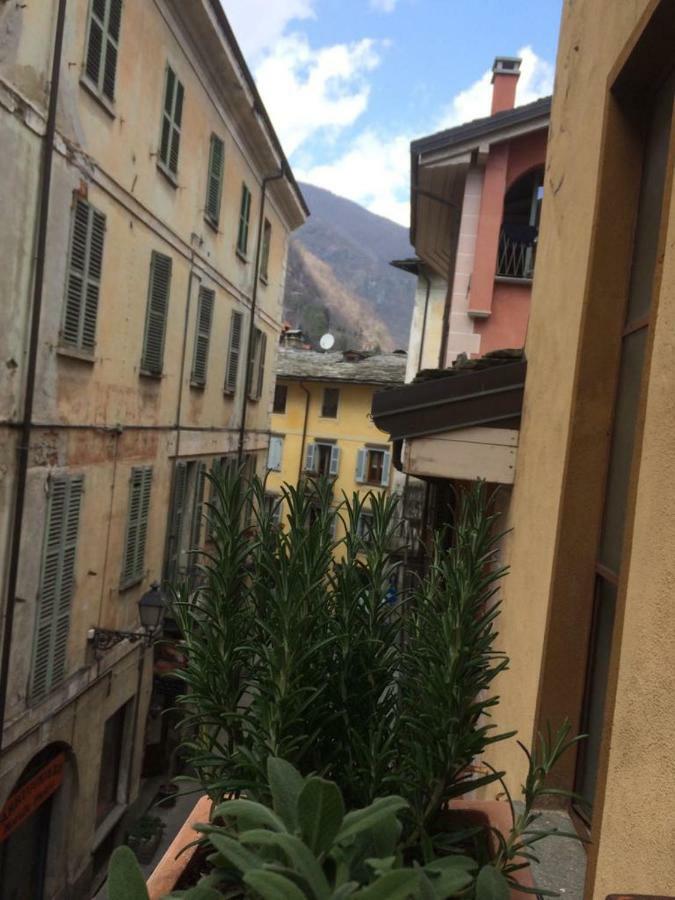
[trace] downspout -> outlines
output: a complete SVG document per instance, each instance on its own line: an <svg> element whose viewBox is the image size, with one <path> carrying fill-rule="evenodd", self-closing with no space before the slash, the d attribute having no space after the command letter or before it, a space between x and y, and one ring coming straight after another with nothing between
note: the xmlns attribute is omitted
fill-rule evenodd
<svg viewBox="0 0 675 900"><path fill-rule="evenodd" d="M49 101L43 147L40 184L38 199L38 221L29 344L27 358L27 369L22 419L17 450L17 469L6 594L0 670L0 748L3 738L11 645L21 544L35 387L36 368L43 292L52 170L53 147L56 129L57 108L67 0L59 0L55 30Z"/></svg>
<svg viewBox="0 0 675 900"><path fill-rule="evenodd" d="M242 462L250 385L249 378L252 353L252 344L254 332L259 278L259 272L262 242L264 227L264 215L267 186L270 182L283 178L286 174L285 168L282 167L276 174L264 177L262 181L259 215L259 222L254 270L254 280L252 292L250 320L245 367L244 390L238 445L238 462Z"/></svg>
<svg viewBox="0 0 675 900"><path fill-rule="evenodd" d="M297 483L297 487L299 487L302 478L307 432L310 403L311 396L310 392L305 386L303 382L299 382L299 386L306 394L305 408L301 446Z"/></svg>

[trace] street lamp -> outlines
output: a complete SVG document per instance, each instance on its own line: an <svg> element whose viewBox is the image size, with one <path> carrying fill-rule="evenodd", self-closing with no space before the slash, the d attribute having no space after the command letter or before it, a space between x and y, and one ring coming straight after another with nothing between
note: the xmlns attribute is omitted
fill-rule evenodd
<svg viewBox="0 0 675 900"><path fill-rule="evenodd" d="M138 603L140 623L143 631L119 631L93 627L88 630L88 639L96 650L108 650L123 640L129 640L132 644L142 639L149 647L163 622L166 609L165 601L158 582L154 581L151 585L149 590L142 595Z"/></svg>

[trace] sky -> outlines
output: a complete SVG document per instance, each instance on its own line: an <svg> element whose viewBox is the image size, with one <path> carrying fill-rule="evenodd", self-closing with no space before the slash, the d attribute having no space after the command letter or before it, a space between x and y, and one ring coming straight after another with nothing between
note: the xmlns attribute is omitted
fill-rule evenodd
<svg viewBox="0 0 675 900"><path fill-rule="evenodd" d="M562 0L312 0L221 0L297 178L331 190L403 225L409 225L409 141L490 113L491 67L496 55L520 56L523 61L516 100L517 106L551 93Z"/></svg>

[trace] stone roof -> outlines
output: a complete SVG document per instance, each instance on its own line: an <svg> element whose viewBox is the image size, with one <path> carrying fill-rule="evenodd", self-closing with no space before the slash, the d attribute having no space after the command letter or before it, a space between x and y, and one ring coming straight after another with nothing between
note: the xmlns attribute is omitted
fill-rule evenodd
<svg viewBox="0 0 675 900"><path fill-rule="evenodd" d="M373 353L357 351L349 351L321 352L279 347L276 376L280 379L333 382L359 383L381 385L395 385L404 383L406 364L406 354L401 352L391 353Z"/></svg>

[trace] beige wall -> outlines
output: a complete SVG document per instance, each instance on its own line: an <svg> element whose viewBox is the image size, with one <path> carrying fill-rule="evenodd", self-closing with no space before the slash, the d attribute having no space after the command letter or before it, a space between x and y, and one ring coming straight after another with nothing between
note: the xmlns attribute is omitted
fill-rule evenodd
<svg viewBox="0 0 675 900"><path fill-rule="evenodd" d="M606 453L630 248L632 212L639 176L639 157L628 121L607 92L657 3L616 4L608 0L565 2L548 155L541 235L527 343L528 373L515 484L509 515L508 555L512 570L505 582L500 642L511 658L511 668L500 680L499 726L518 729L521 739L530 744L535 728L566 712L578 730L590 621L593 577ZM671 587L675 574L672 557L675 492L672 465L673 382L675 370L671 321L675 312L675 259L672 252L675 218L671 205L664 241L663 279L654 300L656 325L644 404L644 429L634 459L634 519L629 514L610 671L598 789L595 799L586 898L603 898L610 892L670 895L675 883L675 831L671 797L675 777L671 752L675 723L672 700L675 678L670 637L675 629ZM517 790L524 772L524 759L515 746L497 746L491 761L507 769L509 786ZM657 41L641 55L642 73L659 64ZM572 786L574 757L562 766L561 783Z"/></svg>

